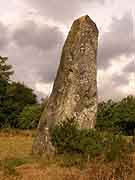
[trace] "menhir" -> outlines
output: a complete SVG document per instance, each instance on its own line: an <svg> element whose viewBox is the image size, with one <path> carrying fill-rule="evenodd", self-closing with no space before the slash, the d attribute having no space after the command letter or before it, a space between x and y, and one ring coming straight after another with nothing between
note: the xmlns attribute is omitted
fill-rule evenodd
<svg viewBox="0 0 135 180"><path fill-rule="evenodd" d="M97 102L97 68L96 61L98 41L98 30L94 22L86 15L74 21L63 48L63 50L59 67L56 78L54 84L53 89L43 113L42 113L38 128L38 133L33 145L33 153L41 155L45 153L49 153L54 150L51 141L51 133L54 125L62 121L67 121L65 120L73 119L78 122L80 128L94 128L96 122Z"/></svg>

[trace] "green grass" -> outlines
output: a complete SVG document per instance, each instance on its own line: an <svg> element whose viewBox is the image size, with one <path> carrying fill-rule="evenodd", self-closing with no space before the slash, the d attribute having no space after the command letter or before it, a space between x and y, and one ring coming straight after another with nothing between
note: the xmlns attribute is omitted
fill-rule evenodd
<svg viewBox="0 0 135 180"><path fill-rule="evenodd" d="M16 171L16 167L21 166L19 165L27 164L29 161L29 159L4 159L6 160L1 160L0 163L0 168L6 172L6 173L11 174L17 175Z"/></svg>

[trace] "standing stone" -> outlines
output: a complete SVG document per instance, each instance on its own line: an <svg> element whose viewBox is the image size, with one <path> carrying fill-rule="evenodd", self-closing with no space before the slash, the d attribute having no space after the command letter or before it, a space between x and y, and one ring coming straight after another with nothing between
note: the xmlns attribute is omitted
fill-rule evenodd
<svg viewBox="0 0 135 180"><path fill-rule="evenodd" d="M41 117L38 128L38 132L37 136L33 145L33 154L41 154L53 151L53 147L51 143L50 138L51 131L55 124L62 121L73 118L78 122L80 128L94 128L96 120L97 104L97 80L96 82L97 75L96 58L97 54L98 34L98 30L94 22L87 16L83 16L75 21L72 26L64 46L60 63L56 78L54 84L53 90L51 94L47 104Z"/></svg>

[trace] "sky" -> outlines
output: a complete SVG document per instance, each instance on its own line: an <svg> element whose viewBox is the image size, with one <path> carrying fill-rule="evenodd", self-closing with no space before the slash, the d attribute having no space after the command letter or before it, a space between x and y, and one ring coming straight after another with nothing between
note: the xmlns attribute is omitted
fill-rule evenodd
<svg viewBox="0 0 135 180"><path fill-rule="evenodd" d="M79 17L87 14L96 23L99 30L99 38L97 60L98 78L97 76L98 86L98 96L99 100L105 100L112 99L116 100L124 97L128 95L135 95L135 17L135 0L48 0L4 0L0 0L0 56L8 56L10 65L11 63L15 72L12 78L17 81L23 82L34 90L40 97L44 97L50 94L53 86L53 82L55 78L60 60L63 45L69 30L74 20Z"/></svg>

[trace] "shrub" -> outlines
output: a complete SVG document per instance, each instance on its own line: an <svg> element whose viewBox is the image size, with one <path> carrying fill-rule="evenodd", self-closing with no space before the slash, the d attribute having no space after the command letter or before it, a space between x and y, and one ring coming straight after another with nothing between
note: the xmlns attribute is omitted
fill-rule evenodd
<svg viewBox="0 0 135 180"><path fill-rule="evenodd" d="M126 158L132 150L132 146L126 142L125 137L124 139L122 135L116 135L109 133L107 133L99 132L94 129L79 129L77 125L74 121L73 119L65 121L58 125L56 125L53 131L52 136L52 142L55 147L56 147L58 153L81 154L84 158L91 159L99 156L104 158L104 160L108 161L119 160L123 158Z"/></svg>
<svg viewBox="0 0 135 180"><path fill-rule="evenodd" d="M36 128L39 121L40 115L41 115L41 111L42 109L40 105L29 105L25 107L18 117L18 123L17 127L20 129L29 129Z"/></svg>

